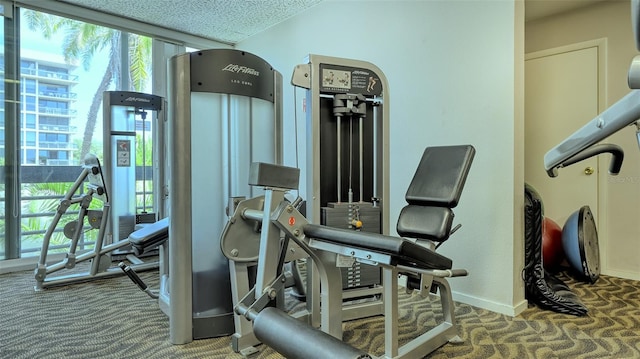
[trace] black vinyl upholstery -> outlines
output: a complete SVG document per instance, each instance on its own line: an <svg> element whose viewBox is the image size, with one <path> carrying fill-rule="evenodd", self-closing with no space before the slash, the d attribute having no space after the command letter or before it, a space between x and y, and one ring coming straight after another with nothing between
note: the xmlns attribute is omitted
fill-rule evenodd
<svg viewBox="0 0 640 359"><path fill-rule="evenodd" d="M430 147L425 150L406 194L407 206L402 209L397 225L399 236L443 242L449 237L454 215L452 209L458 204L475 152L474 146L469 145L453 146ZM426 269L452 269L452 260L424 246L404 238L310 224L304 227L305 236L318 240L367 250L392 256L395 265L399 264Z"/></svg>
<svg viewBox="0 0 640 359"><path fill-rule="evenodd" d="M459 145L455 146L443 146L426 148L405 196L408 205L401 210L396 229L400 236L442 242L449 238L454 215L452 209L457 206L475 154L475 148L470 145Z"/></svg>
<svg viewBox="0 0 640 359"><path fill-rule="evenodd" d="M409 204L455 208L458 204L475 152L474 146L469 145L460 145L456 146L450 146L430 147L426 148L405 196L406 200Z"/></svg>
<svg viewBox="0 0 640 359"><path fill-rule="evenodd" d="M436 241L442 241L448 239L454 216L451 209L444 207L432 207L412 205L408 205L403 208L400 213L397 225L397 232L404 237L426 239Z"/></svg>

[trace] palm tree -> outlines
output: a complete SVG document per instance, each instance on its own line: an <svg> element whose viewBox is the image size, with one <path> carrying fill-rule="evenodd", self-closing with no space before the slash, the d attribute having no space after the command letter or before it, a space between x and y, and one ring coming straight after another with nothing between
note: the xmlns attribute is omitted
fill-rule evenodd
<svg viewBox="0 0 640 359"><path fill-rule="evenodd" d="M118 89L125 90L142 91L149 78L148 70L151 65L151 49L152 39L134 34L124 34L117 30L26 9L23 14L30 29L40 31L46 39L51 39L56 33L63 33L63 54L66 62L70 63L81 62L85 70L89 69L94 55L103 50L109 50L109 57L108 64L95 93L88 111L79 160L83 159L90 151L92 139L97 120L97 116L102 102L103 94L109 87L111 83L120 79L121 47L121 39L128 39L129 76L130 84L119 84Z"/></svg>
<svg viewBox="0 0 640 359"><path fill-rule="evenodd" d="M89 70L94 56L105 51L109 52L108 64L95 92L87 114L85 127L81 145L79 160L83 159L88 153L97 149L92 143L98 115L102 102L104 92L108 90L111 84L116 82L116 88L120 90L129 90L141 92L149 79L149 71L151 64L151 49L152 39L134 34L126 34L117 30L30 10L22 10L22 15L29 29L40 32L46 39L52 39L54 35L59 34L63 35L62 52L67 63L81 63L85 70ZM44 194L52 195L51 190L62 196L67 190L57 187L61 185L68 187L69 184L48 184L24 186L29 196ZM124 38L128 42L129 74L130 84L119 84L121 70L121 42ZM54 200L32 200L22 204L29 208L23 208L24 213L40 213L45 210L50 211L52 206L58 203ZM46 228L47 223L39 218L28 221L23 221L23 230L36 230ZM56 236L52 242L65 241L61 234ZM66 218L63 222L70 220Z"/></svg>

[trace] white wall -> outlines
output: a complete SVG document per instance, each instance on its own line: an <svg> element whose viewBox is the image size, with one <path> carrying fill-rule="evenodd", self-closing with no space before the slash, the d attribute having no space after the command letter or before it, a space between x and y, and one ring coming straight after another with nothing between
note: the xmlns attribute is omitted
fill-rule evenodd
<svg viewBox="0 0 640 359"><path fill-rule="evenodd" d="M455 267L468 269L471 276L451 280L455 299L506 314L516 314L526 306L520 276L522 257L522 138L523 7L521 2L477 0L473 1L435 1L327 1L238 45L238 49L249 51L263 58L283 74L286 84L284 91L284 116L289 128L293 128L294 90L288 83L293 69L309 53L368 61L378 66L388 78L390 90L385 95L385 104L390 107L390 151L391 185L390 221L395 229L398 213L404 204L404 195L423 150L428 146L448 144L473 144L477 152L460 205L456 211L456 220L464 226L438 250L453 259ZM304 147L304 120L299 118L300 147ZM293 152L295 143L291 135L285 149ZM293 153L285 156L288 165L296 165ZM297 98L300 102L304 92L297 92ZM299 158L304 158L304 149L300 148Z"/></svg>

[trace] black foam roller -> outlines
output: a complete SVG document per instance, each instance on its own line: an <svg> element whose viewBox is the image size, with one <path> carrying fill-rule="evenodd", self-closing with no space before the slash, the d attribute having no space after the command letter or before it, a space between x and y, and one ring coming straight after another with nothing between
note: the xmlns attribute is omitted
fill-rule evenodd
<svg viewBox="0 0 640 359"><path fill-rule="evenodd" d="M357 349L326 333L314 328L303 322L292 317L278 309L271 307L266 307L253 320L253 328L256 338L289 359L372 359L369 355Z"/></svg>

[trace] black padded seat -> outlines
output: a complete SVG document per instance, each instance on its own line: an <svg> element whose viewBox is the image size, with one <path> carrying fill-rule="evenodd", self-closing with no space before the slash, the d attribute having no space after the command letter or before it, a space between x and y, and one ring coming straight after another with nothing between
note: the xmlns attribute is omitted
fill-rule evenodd
<svg viewBox="0 0 640 359"><path fill-rule="evenodd" d="M449 238L454 216L452 209L457 206L475 154L475 148L470 145L458 145L454 146L439 146L426 148L405 196L408 205L403 208L399 216L396 229L400 236L405 237L443 242Z"/></svg>
<svg viewBox="0 0 640 359"><path fill-rule="evenodd" d="M397 232L404 237L424 239L440 242L445 241L449 237L454 215L451 209L444 207L429 207L414 205L408 205L402 209L398 219L397 228Z"/></svg>
<svg viewBox="0 0 640 359"><path fill-rule="evenodd" d="M311 224L304 225L304 232L306 236L314 239L340 245L348 246L384 254L390 255L395 263L390 263L393 265L402 265L424 269L452 269L452 260L425 247L402 238L373 233L343 229Z"/></svg>
<svg viewBox="0 0 640 359"><path fill-rule="evenodd" d="M169 218L165 218L154 223L147 225L140 229L131 233L129 236L129 240L136 255L142 255L147 248L154 248L163 243L168 238L169 228Z"/></svg>
<svg viewBox="0 0 640 359"><path fill-rule="evenodd" d="M449 238L454 215L452 209L458 204L476 149L470 145L427 147L426 148L406 194L407 206L403 208L398 219L397 230L400 236L418 239L424 239L441 242ZM452 269L452 260L424 246L404 238L372 233L309 224L304 227L304 232L307 237L322 241L388 255L392 257L393 265L403 265L423 269Z"/></svg>

